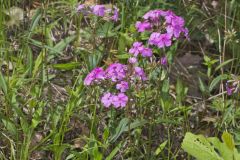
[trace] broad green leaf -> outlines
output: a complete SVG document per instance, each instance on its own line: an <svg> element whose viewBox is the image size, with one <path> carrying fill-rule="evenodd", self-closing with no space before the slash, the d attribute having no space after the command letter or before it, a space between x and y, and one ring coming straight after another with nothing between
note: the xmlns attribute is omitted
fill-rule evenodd
<svg viewBox="0 0 240 160"><path fill-rule="evenodd" d="M10 133L14 136L18 135L17 134L17 129L15 125L15 124L10 121L6 119L2 119L2 121L4 125L9 132Z"/></svg>
<svg viewBox="0 0 240 160"><path fill-rule="evenodd" d="M221 75L220 75L215 78L214 78L209 87L209 91L211 92L221 80L223 80L227 79L228 76L225 74Z"/></svg>
<svg viewBox="0 0 240 160"><path fill-rule="evenodd" d="M222 139L225 144L226 144L229 149L233 151L235 147L234 141L232 135L227 132L224 132L222 135Z"/></svg>
<svg viewBox="0 0 240 160"><path fill-rule="evenodd" d="M77 37L75 35L71 35L73 36L70 36L62 40L56 44L53 48L53 50L51 50L49 54L51 55L55 55L54 56L50 56L49 60L50 59L52 58L63 51L67 46L68 45Z"/></svg>
<svg viewBox="0 0 240 160"><path fill-rule="evenodd" d="M215 151L213 146L208 142L206 138L201 135L195 135L191 133L187 132L182 143L182 148L191 155L195 157L198 160L223 160Z"/></svg>

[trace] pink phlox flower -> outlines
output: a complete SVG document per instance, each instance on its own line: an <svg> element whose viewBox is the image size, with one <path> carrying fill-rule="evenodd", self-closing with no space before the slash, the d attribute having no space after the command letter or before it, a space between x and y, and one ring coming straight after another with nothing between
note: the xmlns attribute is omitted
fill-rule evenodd
<svg viewBox="0 0 240 160"><path fill-rule="evenodd" d="M114 63L110 65L106 70L106 74L107 78L111 79L114 82L123 80L126 76L127 66L119 63Z"/></svg>
<svg viewBox="0 0 240 160"><path fill-rule="evenodd" d="M77 10L76 8L77 12L80 12L84 10L85 9L85 5L84 4L80 4L79 6L78 4Z"/></svg>
<svg viewBox="0 0 240 160"><path fill-rule="evenodd" d="M105 6L103 5L96 5L91 7L92 11L92 13L98 16L103 17L105 14Z"/></svg>
<svg viewBox="0 0 240 160"><path fill-rule="evenodd" d="M171 34L165 33L166 34L161 34L159 38L159 41L157 45L159 48L162 48L171 46L172 42L171 38Z"/></svg>
<svg viewBox="0 0 240 160"><path fill-rule="evenodd" d="M147 78L144 72L144 70L140 67L135 67L134 70L135 75L143 81L147 80Z"/></svg>
<svg viewBox="0 0 240 160"><path fill-rule="evenodd" d="M152 49L148 48L144 48L142 51L142 56L145 57L152 57L153 54Z"/></svg>
<svg viewBox="0 0 240 160"><path fill-rule="evenodd" d="M128 60L129 63L134 64L137 62L137 58L133 57L130 57Z"/></svg>
<svg viewBox="0 0 240 160"><path fill-rule="evenodd" d="M104 94L101 99L101 103L107 108L109 108L111 106L112 102L113 95L110 93L108 92Z"/></svg>
<svg viewBox="0 0 240 160"><path fill-rule="evenodd" d="M157 32L153 32L150 36L149 40L148 41L149 44L152 45L158 45L158 44L160 40L160 36L161 34Z"/></svg>
<svg viewBox="0 0 240 160"><path fill-rule="evenodd" d="M135 25L136 29L137 27L138 32L143 32L147 30L148 31L152 29L152 27L151 23L150 23L146 21L143 22L137 21Z"/></svg>
<svg viewBox="0 0 240 160"><path fill-rule="evenodd" d="M93 69L86 77L84 80L84 85L89 86L87 85L91 85L94 81L98 81L97 82L101 80L105 79L105 72L102 68L96 67L98 68Z"/></svg>
<svg viewBox="0 0 240 160"><path fill-rule="evenodd" d="M167 64L167 57L165 56L163 56L160 60L161 65L166 66Z"/></svg>
<svg viewBox="0 0 240 160"><path fill-rule="evenodd" d="M152 10L148 12L142 17L146 20L149 20L153 23L159 23L160 21L160 17L165 15L166 14L165 11L159 10Z"/></svg>
<svg viewBox="0 0 240 160"><path fill-rule="evenodd" d="M134 55L136 58L138 55L139 54L143 51L144 47L142 43L143 42L134 42L132 47L129 51L129 53Z"/></svg>
<svg viewBox="0 0 240 160"><path fill-rule="evenodd" d="M122 108L126 106L128 101L128 97L123 93L119 93L118 95L113 96L112 101L113 106L116 108L122 107L120 108Z"/></svg>
<svg viewBox="0 0 240 160"><path fill-rule="evenodd" d="M116 85L116 88L122 92L126 92L129 88L128 82L124 81L122 81Z"/></svg>

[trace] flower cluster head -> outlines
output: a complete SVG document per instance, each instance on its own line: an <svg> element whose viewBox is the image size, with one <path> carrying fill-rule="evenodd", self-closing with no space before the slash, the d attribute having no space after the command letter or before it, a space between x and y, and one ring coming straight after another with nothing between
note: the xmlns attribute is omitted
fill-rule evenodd
<svg viewBox="0 0 240 160"><path fill-rule="evenodd" d="M179 16L178 16L173 12L169 10L165 11L163 10L158 9L154 10L151 10L148 12L142 17L143 21L137 21L135 25L136 28L139 33L147 31L149 33L149 37L146 44L145 45L141 42L138 41L133 43L132 47L130 48L129 53L135 57L136 57L140 54L144 57L152 57L153 53L153 51L152 47L156 47L160 49L168 48L168 47L172 46L173 42L181 37L184 37L188 39L188 30L185 26L185 22L183 18ZM167 64L167 59L162 57L161 62L162 66ZM128 62L133 64L132 59L134 57L131 57Z"/></svg>
<svg viewBox="0 0 240 160"><path fill-rule="evenodd" d="M126 76L127 66L119 63L114 63L110 65L106 70L106 76L107 78L112 80L114 82L120 81L124 79Z"/></svg>
<svg viewBox="0 0 240 160"><path fill-rule="evenodd" d="M107 108L109 108L112 104L114 108L123 108L127 105L128 99L128 98L124 93L120 93L116 95L112 94L108 92L104 94L101 99L102 104Z"/></svg>
<svg viewBox="0 0 240 160"><path fill-rule="evenodd" d="M94 69L88 74L84 80L84 86L88 86L96 84L98 85L105 81L106 81L106 84L115 85L115 94L113 94L109 92L105 92L102 97L101 100L102 104L107 108L111 106L111 105L116 108L122 108L126 106L128 101L128 98L125 92L130 89L130 85L132 85L133 80L139 80L143 81L147 80L147 78L145 74L143 69L140 67L135 67L133 68L132 66L126 65L119 63L113 63L106 68L106 70L103 69L98 67Z"/></svg>
<svg viewBox="0 0 240 160"><path fill-rule="evenodd" d="M119 15L118 8L114 6L113 9L106 9L105 5L94 5L88 6L84 4L81 4L77 6L76 11L80 13L84 13L82 14L87 15L91 14L95 15L99 17L103 17L108 16L109 18L110 19L116 22L118 21L119 17Z"/></svg>
<svg viewBox="0 0 240 160"><path fill-rule="evenodd" d="M136 57L140 54L144 57L151 57L152 55L152 49L145 47L144 46L142 42L134 42L132 47L129 51L129 53Z"/></svg>

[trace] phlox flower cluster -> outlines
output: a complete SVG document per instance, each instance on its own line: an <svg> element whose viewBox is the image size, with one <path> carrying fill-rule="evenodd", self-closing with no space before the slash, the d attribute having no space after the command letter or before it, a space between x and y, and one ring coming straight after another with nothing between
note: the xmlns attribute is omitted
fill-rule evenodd
<svg viewBox="0 0 240 160"><path fill-rule="evenodd" d="M97 67L90 72L86 77L84 81L84 86L96 85L107 86L107 91L105 91L101 97L101 103L107 108L111 107L118 108L124 108L128 104L129 98L127 95L129 89L140 81L143 82L147 80L147 77L143 69L137 65L139 55L143 57L153 57L153 47L162 48L170 47L173 43L173 41L177 39L183 34L188 39L188 30L184 27L185 23L183 18L175 15L172 11L155 10L151 10L144 15L142 22L138 21L136 25L138 32L143 32L147 31L150 32L149 38L145 44L139 41L134 42L132 46L129 50L129 52L132 56L128 60L128 64L114 63L110 65L105 69ZM89 7L92 13L97 16L103 17L109 11L102 5L97 5ZM165 66L168 64L166 55L163 55L160 60L161 65ZM81 5L77 7L78 12L86 13L86 7ZM118 20L118 11L116 7L112 16L114 20ZM113 92L109 92L110 89Z"/></svg>
<svg viewBox="0 0 240 160"><path fill-rule="evenodd" d="M129 51L129 53L135 57L139 56L137 55L141 55L144 57L152 57L153 53L153 50L149 47L156 47L160 49L169 47L173 44L174 40L175 40L181 37L182 34L185 38L189 39L188 36L188 30L185 26L185 22L183 18L174 14L172 11L167 11L156 9L158 10L152 10L148 12L142 17L143 21L137 21L135 25L136 28L138 32L143 32L147 31L151 33L150 34L148 41L147 39L146 48L142 42L134 42L132 46ZM166 65L167 63L167 59L164 55L161 59L161 63L162 65ZM129 58L129 62L133 61L132 56L130 60Z"/></svg>
<svg viewBox="0 0 240 160"><path fill-rule="evenodd" d="M119 14L118 9L117 7L113 7L113 9L108 9L103 5L94 5L88 6L84 4L80 4L76 9L77 12L82 13L85 15L87 15L92 14L97 16L100 17L110 16L109 18L114 21L117 22L119 18Z"/></svg>
<svg viewBox="0 0 240 160"><path fill-rule="evenodd" d="M133 84L134 80L137 80L143 81L147 80L147 76L145 75L144 71L141 67L135 66L134 66L130 63L129 65L125 65L120 63L113 63L107 67L105 71L104 69L98 67L94 69L88 74L84 80L84 85L86 86L95 85L99 85L102 83L106 83L111 85L115 85L115 87L116 93L105 92L101 98L101 103L108 109L111 105L115 108L124 108L127 104L129 99L127 95L126 96L127 89L128 91L132 82Z"/></svg>

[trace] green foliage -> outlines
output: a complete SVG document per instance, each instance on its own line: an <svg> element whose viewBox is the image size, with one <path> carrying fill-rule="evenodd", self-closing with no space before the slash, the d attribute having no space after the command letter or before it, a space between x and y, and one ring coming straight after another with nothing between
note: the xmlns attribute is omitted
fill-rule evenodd
<svg viewBox="0 0 240 160"><path fill-rule="evenodd" d="M222 135L222 143L218 138L214 137L206 138L204 136L200 135L195 135L189 132L187 132L182 143L182 147L186 152L194 157L199 160L236 160L240 158L240 154L235 147L234 141L232 135L225 131Z"/></svg>

